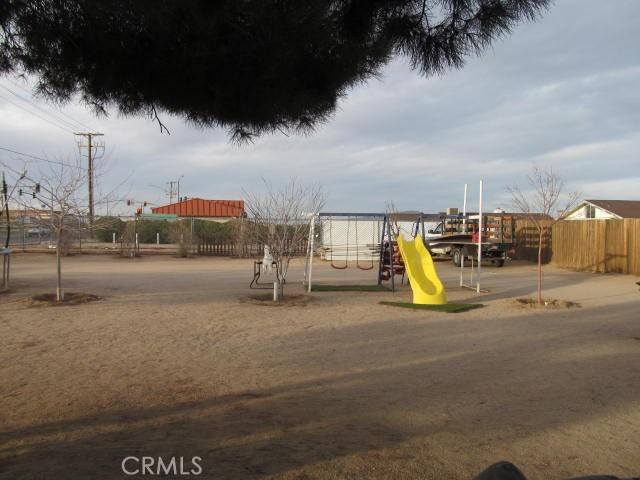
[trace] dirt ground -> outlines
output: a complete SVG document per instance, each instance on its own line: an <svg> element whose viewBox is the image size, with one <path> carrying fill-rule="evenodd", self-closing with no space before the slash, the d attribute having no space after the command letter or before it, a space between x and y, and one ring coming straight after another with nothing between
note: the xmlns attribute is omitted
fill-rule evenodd
<svg viewBox="0 0 640 480"><path fill-rule="evenodd" d="M293 306L264 306L246 301L252 270L251 261L213 258L186 259L152 256L134 260L85 255L65 259L66 289L99 295L103 300L74 306L34 308L25 299L33 294L53 291L55 274L53 255L27 254L13 256L13 292L0 295L0 479L120 479L122 458L133 456L202 458L203 478L380 479L468 479L489 464L506 458L520 466L531 479L543 480L598 473L640 475L640 295L636 277L577 273L546 267L546 296L579 303L579 308L542 311L514 306L513 299L534 293L534 266L527 263L484 269L484 284L489 291L480 295L458 288L458 271L448 263L437 264L451 300L484 303L484 308L456 314L401 309L377 304L382 300L411 301L410 289L405 286L398 292L319 292ZM335 270L316 262L313 278L322 283L375 283L375 271ZM301 294L302 263L292 266L287 293Z"/></svg>

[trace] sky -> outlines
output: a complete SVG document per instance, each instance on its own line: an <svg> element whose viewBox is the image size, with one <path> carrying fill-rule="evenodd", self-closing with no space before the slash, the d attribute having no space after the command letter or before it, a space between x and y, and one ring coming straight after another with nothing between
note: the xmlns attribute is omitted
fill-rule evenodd
<svg viewBox="0 0 640 480"><path fill-rule="evenodd" d="M425 79L401 58L393 60L380 77L354 89L341 102L333 119L310 136L267 135L246 146L233 145L224 130L194 128L176 117L162 116L172 135L161 134L157 124L146 118L122 117L115 113L97 119L86 106L73 101L59 110L42 99L20 100L7 89L29 99L28 85L16 79L0 79L0 146L40 157L64 159L74 157L78 152L71 128L43 112L51 112L60 120L73 120L104 134L106 172L97 188L105 192L117 187L123 197L158 204L167 204L167 182L181 177L181 196L221 199L243 198L243 191L264 192L263 177L276 186L294 177L305 183L320 183L327 192L326 211L379 212L391 201L400 210L415 210L431 213L462 205L464 183L469 184L469 208L478 206L478 180L483 179L485 209L512 207L506 185L519 185L526 191L526 176L534 166L552 168L566 180L566 192L580 192L583 198L640 199L640 28L640 0L558 0L537 22L521 24L480 56L470 58L463 68ZM20 166L25 158L0 150L0 160Z"/></svg>

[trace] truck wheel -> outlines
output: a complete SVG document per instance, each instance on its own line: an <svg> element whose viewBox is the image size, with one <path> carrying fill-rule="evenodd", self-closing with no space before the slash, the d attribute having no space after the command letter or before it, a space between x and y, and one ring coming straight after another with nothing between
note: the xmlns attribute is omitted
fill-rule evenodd
<svg viewBox="0 0 640 480"><path fill-rule="evenodd" d="M495 260L494 265L498 268L503 267L505 262L504 259L497 259L499 260Z"/></svg>
<svg viewBox="0 0 640 480"><path fill-rule="evenodd" d="M452 252L452 260L454 265L458 267L461 265L462 259L462 254L461 249L457 248L454 248Z"/></svg>

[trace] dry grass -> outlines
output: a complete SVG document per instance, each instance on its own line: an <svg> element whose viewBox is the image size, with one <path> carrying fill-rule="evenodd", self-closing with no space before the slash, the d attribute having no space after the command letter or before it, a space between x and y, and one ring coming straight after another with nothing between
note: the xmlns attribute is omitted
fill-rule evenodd
<svg viewBox="0 0 640 480"><path fill-rule="evenodd" d="M532 298L519 298L514 301L517 307L526 308L558 309L562 309L577 308L581 307L580 303L555 299L543 299L543 304L538 304L537 300Z"/></svg>

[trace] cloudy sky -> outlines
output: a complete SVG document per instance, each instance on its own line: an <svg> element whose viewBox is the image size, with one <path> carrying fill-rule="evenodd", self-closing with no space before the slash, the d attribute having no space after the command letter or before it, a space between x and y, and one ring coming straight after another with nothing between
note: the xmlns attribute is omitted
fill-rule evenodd
<svg viewBox="0 0 640 480"><path fill-rule="evenodd" d="M509 208L506 184L525 184L525 175L534 166L553 166L567 181L567 190L580 191L587 198L640 199L640 28L640 0L559 0L539 22L518 26L510 37L498 42L480 58L471 58L463 69L424 79L399 59L388 65L382 78L358 88L342 101L333 121L309 137L266 136L247 146L233 146L223 130L200 130L185 124L178 118L163 118L172 135L160 134L157 125L144 118L95 118L83 105L66 105L62 114L43 101L32 99L39 108L14 96L29 97L17 80L0 80L0 147L49 158L69 158L77 152L71 129L43 112L52 112L59 119L73 119L104 134L109 167L100 189L107 190L127 179L123 195L160 204L167 200L160 188L182 175L181 194L206 198L240 198L243 190L260 189L262 175L276 184L294 176L306 182L322 182L328 193L327 211L381 211L389 200L402 210L440 211L450 206L461 206L464 183L469 183L472 207L477 201L477 181L484 178L487 206ZM1 160L21 164L16 155L0 151Z"/></svg>

